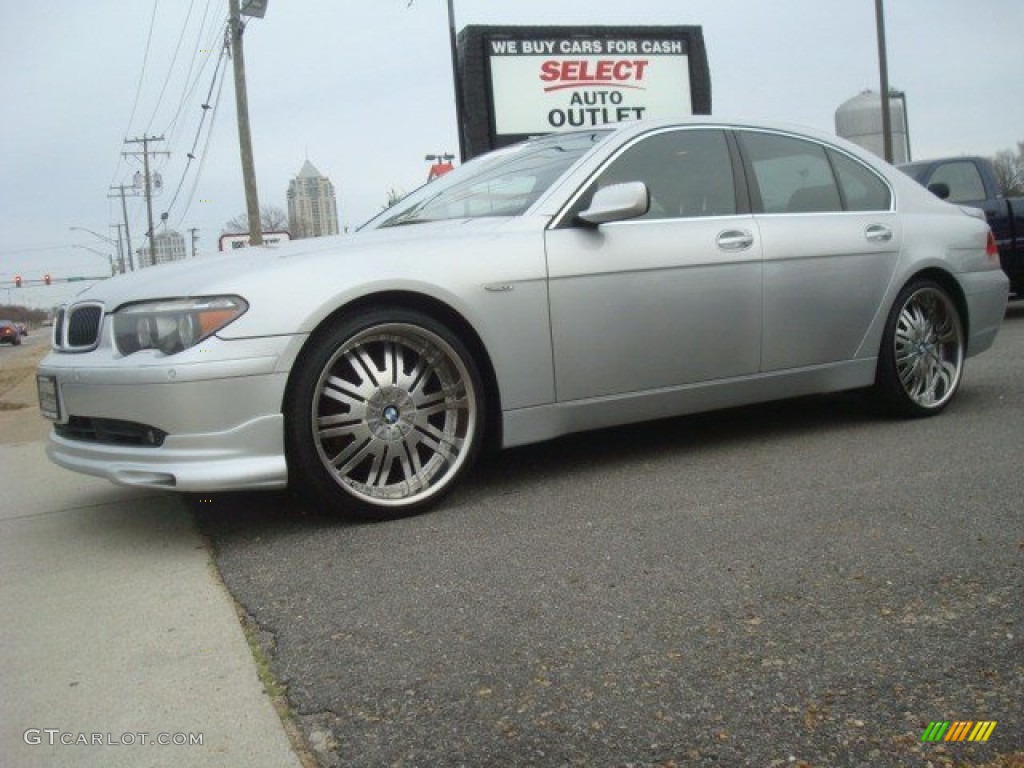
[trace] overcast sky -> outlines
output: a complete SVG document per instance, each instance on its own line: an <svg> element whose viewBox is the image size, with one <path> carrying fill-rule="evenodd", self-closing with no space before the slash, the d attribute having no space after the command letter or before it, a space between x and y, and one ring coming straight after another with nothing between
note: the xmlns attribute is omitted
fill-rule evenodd
<svg viewBox="0 0 1024 768"><path fill-rule="evenodd" d="M221 45L228 0L36 0L5 3L0 45L0 286L9 285L17 273L28 279L104 274L107 257L74 245L112 252L104 241L68 227L82 227L115 237L111 224L121 221L120 201L107 198L110 185L130 184L141 163L120 153L141 149L123 140L149 134L167 138L154 148L171 153L155 159L165 188L154 201L154 215L185 234L198 227L200 252L212 252L225 222L245 210L230 67L222 91L214 85L204 123L200 124ZM424 154L458 151L444 0L270 0L266 18L250 21L244 44L260 203L285 208L287 184L307 158L336 185L341 226L356 226L384 206L390 189L407 192L423 183L428 169ZM642 0L613 4L565 0L455 0L456 24L581 25L702 25L711 69L713 114L790 122L833 131L836 107L867 88L879 89L874 0ZM951 154L993 154L1024 139L1024 102L1021 98L1023 0L885 0L891 86L906 91L914 158ZM11 300L43 307L65 298L76 285L21 289ZM133 246L140 246L146 227L145 206L136 198L128 200Z"/></svg>

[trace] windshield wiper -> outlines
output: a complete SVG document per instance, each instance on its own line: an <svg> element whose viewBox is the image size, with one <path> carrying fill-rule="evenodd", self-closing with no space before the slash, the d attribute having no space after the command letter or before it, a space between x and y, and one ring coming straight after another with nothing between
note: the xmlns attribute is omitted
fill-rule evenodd
<svg viewBox="0 0 1024 768"><path fill-rule="evenodd" d="M383 224L380 228L386 228L402 226L406 226L427 223L434 220L428 219L406 218L400 218Z"/></svg>

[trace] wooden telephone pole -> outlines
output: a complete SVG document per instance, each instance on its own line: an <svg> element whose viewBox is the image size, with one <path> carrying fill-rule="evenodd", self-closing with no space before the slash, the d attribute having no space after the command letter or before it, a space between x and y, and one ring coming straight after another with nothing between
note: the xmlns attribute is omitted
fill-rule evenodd
<svg viewBox="0 0 1024 768"><path fill-rule="evenodd" d="M144 192L146 200L148 220L148 230L149 246L151 263L156 265L156 252L152 205L152 177L150 170L149 158L151 154L158 154L169 155L169 152L157 152L149 149L149 143L165 141L163 136L144 136L140 138L130 139L125 139L125 144L142 144L142 152L127 152L122 154L126 156L142 156L144 168Z"/></svg>
<svg viewBox="0 0 1024 768"><path fill-rule="evenodd" d="M257 187L255 176L253 152L248 109L243 43L242 39L245 28L241 21L240 0L229 0L229 20L231 47L233 62L238 130L242 169L250 236L250 246L263 245L263 240Z"/></svg>

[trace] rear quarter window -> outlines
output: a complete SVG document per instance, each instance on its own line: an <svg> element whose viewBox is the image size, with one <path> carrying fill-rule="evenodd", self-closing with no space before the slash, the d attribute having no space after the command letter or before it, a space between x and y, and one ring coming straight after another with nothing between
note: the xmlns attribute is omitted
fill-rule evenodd
<svg viewBox="0 0 1024 768"><path fill-rule="evenodd" d="M845 211L890 211L892 202L890 189L886 183L867 167L851 158L833 150L829 150L829 156L835 170L842 193Z"/></svg>

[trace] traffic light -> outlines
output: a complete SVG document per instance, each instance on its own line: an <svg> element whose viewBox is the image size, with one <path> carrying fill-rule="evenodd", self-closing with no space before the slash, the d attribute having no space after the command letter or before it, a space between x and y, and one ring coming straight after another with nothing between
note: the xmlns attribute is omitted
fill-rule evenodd
<svg viewBox="0 0 1024 768"><path fill-rule="evenodd" d="M49 273L44 274L44 282L47 287L51 284L51 277Z"/></svg>
<svg viewBox="0 0 1024 768"><path fill-rule="evenodd" d="M15 278L15 287L20 288L22 287L22 278L20 275L16 275Z"/></svg>

